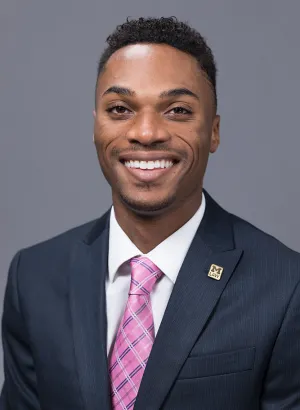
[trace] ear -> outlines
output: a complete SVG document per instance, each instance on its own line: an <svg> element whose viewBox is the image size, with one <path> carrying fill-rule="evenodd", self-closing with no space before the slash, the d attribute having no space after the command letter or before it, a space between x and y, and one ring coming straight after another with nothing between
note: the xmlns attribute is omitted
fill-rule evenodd
<svg viewBox="0 0 300 410"><path fill-rule="evenodd" d="M97 111L93 110L93 115L95 121L96 119L96 112ZM93 143L95 143L95 135L93 134L92 140L93 138Z"/></svg>
<svg viewBox="0 0 300 410"><path fill-rule="evenodd" d="M213 121L212 130L211 142L210 147L210 153L215 153L220 143L220 116L218 115L216 115Z"/></svg>

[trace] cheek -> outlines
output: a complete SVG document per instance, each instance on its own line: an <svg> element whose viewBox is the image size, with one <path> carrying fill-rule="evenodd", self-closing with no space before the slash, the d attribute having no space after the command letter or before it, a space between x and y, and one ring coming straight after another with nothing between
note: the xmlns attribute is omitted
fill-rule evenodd
<svg viewBox="0 0 300 410"><path fill-rule="evenodd" d="M96 141L97 139L98 144L104 145L104 144L108 143L111 138L111 136L109 132L109 123L108 125L107 121L100 121L102 122L97 121L95 124L94 129L94 133Z"/></svg>
<svg viewBox="0 0 300 410"><path fill-rule="evenodd" d="M98 156L101 162L108 162L110 154L115 144L114 143L118 138L115 132L114 133L106 120L100 123L96 124L94 129L94 133L95 143L97 151Z"/></svg>
<svg viewBox="0 0 300 410"><path fill-rule="evenodd" d="M198 167L206 156L208 156L209 151L210 147L210 138L206 129L201 126L196 127L191 127L185 134L183 139L188 149L194 163L194 167L196 166Z"/></svg>

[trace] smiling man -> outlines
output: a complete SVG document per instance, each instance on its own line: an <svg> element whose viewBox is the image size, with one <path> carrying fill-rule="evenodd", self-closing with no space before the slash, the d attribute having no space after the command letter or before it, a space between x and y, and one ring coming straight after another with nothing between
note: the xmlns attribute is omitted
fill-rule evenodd
<svg viewBox="0 0 300 410"><path fill-rule="evenodd" d="M45 242L18 252L11 263L4 305L3 337L5 377L0 408L4 410L106 410L113 409L158 410L243 410L300 409L300 256L275 239L221 208L203 189L203 180L209 156L218 149L220 118L217 114L216 69L212 52L200 34L174 18L141 19L122 24L108 39L108 46L100 59L96 89L94 120L94 139L101 168L112 189L112 208L99 219L71 230Z"/></svg>

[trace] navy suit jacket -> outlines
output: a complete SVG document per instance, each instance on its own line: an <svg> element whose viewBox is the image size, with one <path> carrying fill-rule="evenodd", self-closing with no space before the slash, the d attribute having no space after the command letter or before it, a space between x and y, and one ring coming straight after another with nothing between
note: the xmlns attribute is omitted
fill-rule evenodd
<svg viewBox="0 0 300 410"><path fill-rule="evenodd" d="M182 266L153 346L136 401L134 410L265 410L278 409L295 410L300 408L300 256L272 237L262 232L243 220L225 211L206 194L207 205L204 217ZM107 271L109 212L98 220L76 228L50 240L19 252L11 263L4 305L3 322L3 337L5 380L1 396L0 410L110 410L108 366L106 348L105 280ZM224 269L220 281L208 276L212 263Z"/></svg>

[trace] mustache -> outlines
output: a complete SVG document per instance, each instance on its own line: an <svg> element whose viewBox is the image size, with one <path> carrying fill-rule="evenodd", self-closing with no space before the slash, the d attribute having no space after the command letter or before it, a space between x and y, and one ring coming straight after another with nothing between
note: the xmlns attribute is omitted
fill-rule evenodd
<svg viewBox="0 0 300 410"><path fill-rule="evenodd" d="M153 145L147 146L134 145L130 147L125 149L120 149L116 147L113 148L111 152L111 156L115 159L119 158L120 155L133 153L140 152L152 152L150 153L158 152L162 152L172 154L178 156L183 160L187 160L188 159L188 155L185 151L177 149L170 149L172 148L165 146L167 145L156 145L158 146Z"/></svg>

